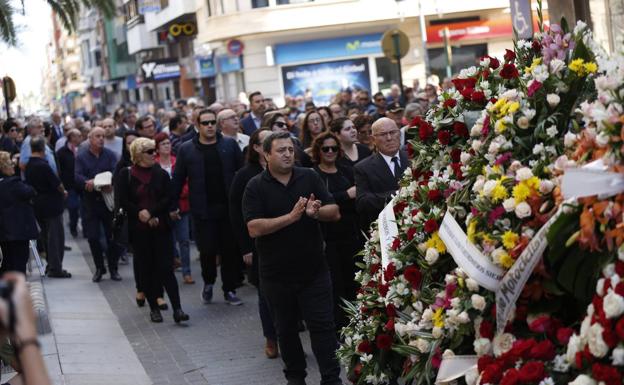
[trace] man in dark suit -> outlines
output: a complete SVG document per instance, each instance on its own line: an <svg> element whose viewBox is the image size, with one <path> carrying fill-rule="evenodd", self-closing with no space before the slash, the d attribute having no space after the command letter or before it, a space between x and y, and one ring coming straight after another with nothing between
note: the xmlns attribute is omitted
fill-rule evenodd
<svg viewBox="0 0 624 385"><path fill-rule="evenodd" d="M398 182L409 164L406 152L400 150L400 130L392 119L383 117L372 124L372 133L378 152L362 161L355 166L356 201L356 209L362 221L363 226L367 229L371 222L375 220L390 198L398 189Z"/></svg>
<svg viewBox="0 0 624 385"><path fill-rule="evenodd" d="M62 117L58 111L54 111L51 115L51 127L50 146L54 149L57 141L64 136L62 121Z"/></svg>
<svg viewBox="0 0 624 385"><path fill-rule="evenodd" d="M246 118L242 119L240 123L242 127L244 134L251 136L255 130L257 130L261 125L262 118L265 112L266 108L262 94L258 91L254 91L249 95L250 113Z"/></svg>
<svg viewBox="0 0 624 385"><path fill-rule="evenodd" d="M59 176L64 186L68 193L68 196L65 202L69 215L69 226L71 235L77 237L77 225L79 217L80 201L80 194L76 187L75 178L75 157L82 139L81 132L76 129L71 129L66 133L67 141L57 152L57 157L59 169Z"/></svg>

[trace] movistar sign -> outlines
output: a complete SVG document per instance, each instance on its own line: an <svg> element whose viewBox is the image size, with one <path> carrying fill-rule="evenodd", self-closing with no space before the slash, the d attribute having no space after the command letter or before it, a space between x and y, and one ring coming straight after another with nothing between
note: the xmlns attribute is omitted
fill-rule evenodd
<svg viewBox="0 0 624 385"><path fill-rule="evenodd" d="M341 37L330 39L316 40L279 44L275 46L275 60L277 64L300 63L329 59L359 56L364 56L382 53L381 44L381 40L382 34L370 34L368 35L362 35Z"/></svg>
<svg viewBox="0 0 624 385"><path fill-rule="evenodd" d="M180 65L177 59L159 59L141 63L141 68L144 81L157 81L178 78L180 75Z"/></svg>

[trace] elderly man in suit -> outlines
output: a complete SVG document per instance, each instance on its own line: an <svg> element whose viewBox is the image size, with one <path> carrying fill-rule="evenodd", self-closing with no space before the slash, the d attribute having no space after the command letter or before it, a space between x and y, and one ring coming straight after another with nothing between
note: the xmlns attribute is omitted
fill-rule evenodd
<svg viewBox="0 0 624 385"><path fill-rule="evenodd" d="M392 119L383 117L374 122L372 126L372 134L377 150L375 154L358 163L355 167L356 201L356 209L362 221L363 226L367 228L377 217L392 196L398 189L398 182L408 165L408 159L405 151L400 150L400 130Z"/></svg>
<svg viewBox="0 0 624 385"><path fill-rule="evenodd" d="M260 128L262 119L266 109L264 102L264 98L260 91L254 91L249 96L249 106L251 111L249 115L244 119L242 119L240 123L244 134L250 136L252 135L254 131Z"/></svg>

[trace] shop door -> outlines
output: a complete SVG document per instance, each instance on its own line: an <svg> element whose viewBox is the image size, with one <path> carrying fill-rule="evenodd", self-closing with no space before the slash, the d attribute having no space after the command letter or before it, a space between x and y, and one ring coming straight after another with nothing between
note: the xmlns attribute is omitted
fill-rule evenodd
<svg viewBox="0 0 624 385"><path fill-rule="evenodd" d="M477 45L452 46L452 77L456 76L461 69L478 65L479 59L482 57L487 55L487 44L475 44ZM446 57L444 48L431 48L427 49L430 67L430 72L438 76L441 82L447 76L446 67Z"/></svg>
<svg viewBox="0 0 624 385"><path fill-rule="evenodd" d="M377 71L377 77L378 89L385 94L389 92L392 84L398 84L399 79L397 65L396 63L392 63L388 58L385 57L375 58L375 60Z"/></svg>

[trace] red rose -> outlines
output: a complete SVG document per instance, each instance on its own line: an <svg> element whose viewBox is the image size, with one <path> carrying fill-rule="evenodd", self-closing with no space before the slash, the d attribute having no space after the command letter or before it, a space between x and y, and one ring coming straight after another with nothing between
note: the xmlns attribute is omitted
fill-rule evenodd
<svg viewBox="0 0 624 385"><path fill-rule="evenodd" d="M472 88L465 88L459 91L465 100L470 101L472 93L475 90Z"/></svg>
<svg viewBox="0 0 624 385"><path fill-rule="evenodd" d="M489 57L490 61L489 66L489 68L493 70L497 69L500 65L500 63L498 59L494 57Z"/></svg>
<svg viewBox="0 0 624 385"><path fill-rule="evenodd" d="M491 364L495 361L493 356L488 355L484 355L478 358L478 370L479 372L483 372L487 366Z"/></svg>
<svg viewBox="0 0 624 385"><path fill-rule="evenodd" d="M528 383L538 382L547 376L546 375L544 365L544 363L539 361L532 361L525 364L520 368L519 373L519 378L521 382Z"/></svg>
<svg viewBox="0 0 624 385"><path fill-rule="evenodd" d="M594 363L592 366L592 375L595 380L600 381L604 381L608 385L621 384L621 375L616 367L609 365L598 363Z"/></svg>
<svg viewBox="0 0 624 385"><path fill-rule="evenodd" d="M406 280L411 284L414 289L418 289L419 288L422 281L422 274L418 268L412 265L410 265L403 271L403 275Z"/></svg>
<svg viewBox="0 0 624 385"><path fill-rule="evenodd" d="M372 265L371 266L370 271L371 275L375 275L380 269L381 268L381 264L377 263Z"/></svg>
<svg viewBox="0 0 624 385"><path fill-rule="evenodd" d="M480 104L485 102L485 94L481 91L474 91L471 95L471 100L476 103L478 103Z"/></svg>
<svg viewBox="0 0 624 385"><path fill-rule="evenodd" d="M506 62L512 62L514 59L515 61L516 56L515 52L508 49L506 49L506 51L504 55L504 58Z"/></svg>
<svg viewBox="0 0 624 385"><path fill-rule="evenodd" d="M490 71L489 71L486 69L481 72L481 75L484 80L487 80L488 79L490 75Z"/></svg>
<svg viewBox="0 0 624 385"><path fill-rule="evenodd" d="M528 311L528 307L523 305L519 305L516 307L515 316L515 320L518 321L525 321L527 317Z"/></svg>
<svg viewBox="0 0 624 385"><path fill-rule="evenodd" d="M419 137L421 141L426 141L433 133L433 128L431 125L427 124L422 124L419 128Z"/></svg>
<svg viewBox="0 0 624 385"><path fill-rule="evenodd" d="M542 85L543 84L536 80L533 80L527 90L527 94L530 98L531 97L540 89Z"/></svg>
<svg viewBox="0 0 624 385"><path fill-rule="evenodd" d="M391 280L395 277L396 269L394 263L390 262L392 263L389 263L384 272L384 280L387 282Z"/></svg>
<svg viewBox="0 0 624 385"><path fill-rule="evenodd" d="M567 346L568 343L570 338L574 332L573 328L569 328L565 327L567 328L562 328L558 329L556 335L558 343L563 346Z"/></svg>
<svg viewBox="0 0 624 385"><path fill-rule="evenodd" d="M457 105L457 101L455 99L451 98L448 99L443 102L443 107L446 108L452 108L456 106Z"/></svg>
<svg viewBox="0 0 624 385"><path fill-rule="evenodd" d="M482 372L481 377L481 384L494 384L499 383L502 377L503 367L495 362L486 367L484 371Z"/></svg>
<svg viewBox="0 0 624 385"><path fill-rule="evenodd" d="M520 383L519 373L517 369L513 368L507 370L504 375L500 383L500 385L516 385Z"/></svg>
<svg viewBox="0 0 624 385"><path fill-rule="evenodd" d="M455 148L450 151L451 160L454 162L459 162L460 160L461 154L461 150L459 148Z"/></svg>
<svg viewBox="0 0 624 385"><path fill-rule="evenodd" d="M411 241L414 237L417 231L417 229L413 227L410 227L407 232L407 239Z"/></svg>
<svg viewBox="0 0 624 385"><path fill-rule="evenodd" d="M383 297L385 297L389 289L389 285L387 284L379 284L378 287L379 294Z"/></svg>
<svg viewBox="0 0 624 385"><path fill-rule="evenodd" d="M451 136L449 131L444 130L442 130L438 132L437 137L440 144L444 145L448 145L450 141Z"/></svg>
<svg viewBox="0 0 624 385"><path fill-rule="evenodd" d="M624 276L624 262L617 260L615 264L615 270L619 277L620 275L620 277Z"/></svg>
<svg viewBox="0 0 624 385"><path fill-rule="evenodd" d="M529 324L529 328L532 332L537 333L547 333L551 326L552 322L552 321L550 317L546 315L543 315L537 318Z"/></svg>
<svg viewBox="0 0 624 385"><path fill-rule="evenodd" d="M504 64L503 68L500 73L500 76L504 79L509 79L516 78L520 75L514 64Z"/></svg>
<svg viewBox="0 0 624 385"><path fill-rule="evenodd" d="M537 343L534 339L530 338L532 339L517 340L513 343L512 348L508 353L513 356L518 358L527 359L529 358L529 354L531 350Z"/></svg>
<svg viewBox="0 0 624 385"><path fill-rule="evenodd" d="M479 332L480 336L483 338L492 339L494 338L494 326L492 322L488 320L483 320L480 325Z"/></svg>
<svg viewBox="0 0 624 385"><path fill-rule="evenodd" d="M376 337L376 346L381 350L389 350L392 345L392 338L390 335L386 334L381 334Z"/></svg>
<svg viewBox="0 0 624 385"><path fill-rule="evenodd" d="M407 150L407 154L409 159L413 159L415 152L414 154L414 150L412 144L408 142L406 146Z"/></svg>
<svg viewBox="0 0 624 385"><path fill-rule="evenodd" d="M441 199L442 195L440 191L441 190L435 189L431 190L429 190L427 195L429 200L435 202L439 201Z"/></svg>
<svg viewBox="0 0 624 385"><path fill-rule="evenodd" d="M555 357L556 353L554 344L548 340L545 340L538 343L532 347L529 354L532 359L547 361L551 360Z"/></svg>
<svg viewBox="0 0 624 385"><path fill-rule="evenodd" d="M387 322L384 327L385 329L386 330L390 332L394 332L394 319L392 318L390 318Z"/></svg>
<svg viewBox="0 0 624 385"><path fill-rule="evenodd" d="M615 327L616 334L617 334L620 339L620 340L624 341L624 317L622 318L620 318Z"/></svg>
<svg viewBox="0 0 624 385"><path fill-rule="evenodd" d="M393 318L397 316L396 307L392 304L388 304L386 307L386 313L388 317L392 317Z"/></svg>
<svg viewBox="0 0 624 385"><path fill-rule="evenodd" d="M532 48L534 51L534 52L538 53L540 52L542 47L540 42L537 40L533 40L532 44Z"/></svg>
<svg viewBox="0 0 624 385"><path fill-rule="evenodd" d="M611 325L611 322L606 322L606 325L603 324L603 328L602 337L605 342L609 348L613 349L618 343L618 337L616 333L613 329Z"/></svg>
<svg viewBox="0 0 624 385"><path fill-rule="evenodd" d="M363 340L363 341L359 343L357 347L357 351L369 354L373 352L373 348L369 341L365 340Z"/></svg>
<svg viewBox="0 0 624 385"><path fill-rule="evenodd" d="M391 246L391 249L394 251L398 250L401 244L400 239L397 237L396 239L395 237Z"/></svg>
<svg viewBox="0 0 624 385"><path fill-rule="evenodd" d="M456 135L462 137L468 137L468 132L466 124L462 122L456 121L453 124L453 129Z"/></svg>
<svg viewBox="0 0 624 385"><path fill-rule="evenodd" d="M408 204L406 201L400 201L393 206L393 210L395 214L398 214L402 212Z"/></svg>
<svg viewBox="0 0 624 385"><path fill-rule="evenodd" d="M433 219L429 219L425 222L424 227L425 232L429 233L433 233L438 230L438 223Z"/></svg>

